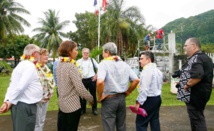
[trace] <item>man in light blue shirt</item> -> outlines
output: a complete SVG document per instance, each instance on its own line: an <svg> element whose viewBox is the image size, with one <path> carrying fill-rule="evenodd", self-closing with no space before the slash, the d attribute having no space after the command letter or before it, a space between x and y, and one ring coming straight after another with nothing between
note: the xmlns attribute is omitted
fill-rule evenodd
<svg viewBox="0 0 214 131"><path fill-rule="evenodd" d="M161 71L159 70L154 62L154 56L152 52L145 51L140 54L140 64L143 68L142 72L140 76L140 88L138 89L139 93L139 94L136 101L135 109L137 110L140 108L141 108L145 109L148 115L147 117L141 116L142 115L137 115L136 120L136 130L139 131L147 131L148 124L150 121L150 125L151 131L160 131L159 112L161 104L161 91L162 87L163 75Z"/></svg>
<svg viewBox="0 0 214 131"><path fill-rule="evenodd" d="M137 76L134 71L130 68L130 66L121 60L119 56L116 56L117 52L117 48L115 44L116 43L108 42L110 43L106 43L103 47L103 56L104 60L99 64L98 69L98 73L97 84L98 102L101 102L102 106L101 107L101 114L104 131L115 131L115 126L117 131L126 131L126 110L125 97L129 95L136 87L139 82L139 80Z"/></svg>

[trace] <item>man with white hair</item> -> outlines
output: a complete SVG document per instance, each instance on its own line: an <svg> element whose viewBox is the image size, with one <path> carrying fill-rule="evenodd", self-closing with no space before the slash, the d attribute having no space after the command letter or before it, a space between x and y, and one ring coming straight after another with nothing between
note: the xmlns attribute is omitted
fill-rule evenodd
<svg viewBox="0 0 214 131"><path fill-rule="evenodd" d="M96 83L97 77L96 70L98 67L98 63L94 59L89 57L90 53L90 52L89 48L83 48L82 51L82 58L78 60L77 59L78 67L81 71L82 75L82 81L86 89L89 90L90 94L93 96L94 104L92 106L92 112L94 115L98 115L97 109L97 105L96 90ZM87 113L86 112L86 101L85 99L81 99L81 114Z"/></svg>
<svg viewBox="0 0 214 131"><path fill-rule="evenodd" d="M20 62L13 71L10 84L7 90L4 102L0 109L0 113L4 113L8 111L9 110L11 110L12 121L13 125L13 130L16 131L33 131L35 127L36 117L37 108L36 104L42 99L43 91L39 76L37 70L39 66L38 62L40 57L40 48L37 46L33 44L28 44L24 49L24 51Z"/></svg>

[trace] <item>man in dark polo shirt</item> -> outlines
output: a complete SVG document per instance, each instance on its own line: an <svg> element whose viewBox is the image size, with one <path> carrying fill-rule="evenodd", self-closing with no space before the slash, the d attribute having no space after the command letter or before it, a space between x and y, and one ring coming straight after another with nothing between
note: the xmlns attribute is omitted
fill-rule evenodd
<svg viewBox="0 0 214 131"><path fill-rule="evenodd" d="M186 40L184 47L185 54L189 57L187 61L183 66L181 70L180 80L178 89L177 98L178 99L185 102L187 107L187 111L190 119L191 127L192 131L207 131L206 123L204 113L204 111L206 104L210 98L211 93L212 91L213 69L213 63L210 57L200 50L201 46L199 40L195 38L190 38Z"/></svg>

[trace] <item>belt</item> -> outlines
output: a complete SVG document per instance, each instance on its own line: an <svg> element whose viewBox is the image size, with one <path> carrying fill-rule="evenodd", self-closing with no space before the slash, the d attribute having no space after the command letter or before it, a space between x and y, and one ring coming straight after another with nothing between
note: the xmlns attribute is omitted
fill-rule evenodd
<svg viewBox="0 0 214 131"><path fill-rule="evenodd" d="M93 78L91 77L89 78L84 78L81 80L91 80Z"/></svg>
<svg viewBox="0 0 214 131"><path fill-rule="evenodd" d="M125 95L125 93L116 93L118 94L109 95L104 99L107 99L120 96L123 95Z"/></svg>

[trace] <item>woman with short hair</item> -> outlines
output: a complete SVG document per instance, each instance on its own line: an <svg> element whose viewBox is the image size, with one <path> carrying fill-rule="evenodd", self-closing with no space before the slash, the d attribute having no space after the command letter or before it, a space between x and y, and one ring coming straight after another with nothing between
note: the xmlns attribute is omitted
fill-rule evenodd
<svg viewBox="0 0 214 131"><path fill-rule="evenodd" d="M90 104L94 103L93 102L93 98L91 94L87 91L82 82L82 79L77 67L77 64L75 60L78 54L78 50L77 43L75 42L66 40L61 43L59 49L58 48L59 58L59 63L56 69L56 74L58 86L58 103L59 107L58 120L58 131L76 131L78 130L78 126L81 114L81 110L80 97L81 97L89 101Z"/></svg>

